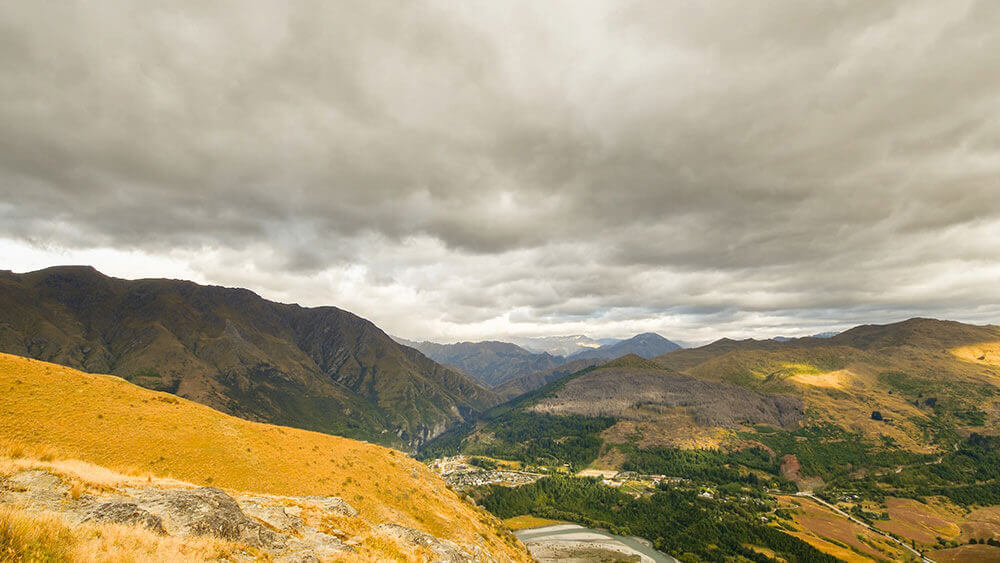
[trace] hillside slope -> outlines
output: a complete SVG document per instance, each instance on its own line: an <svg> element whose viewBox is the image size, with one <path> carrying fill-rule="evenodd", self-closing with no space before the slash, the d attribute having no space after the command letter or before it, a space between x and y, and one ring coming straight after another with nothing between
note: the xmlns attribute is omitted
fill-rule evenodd
<svg viewBox="0 0 1000 563"><path fill-rule="evenodd" d="M229 491L301 497L311 495L342 497L358 512L329 522L326 526L364 537L378 535L388 525L401 526L454 542L473 554L477 548L499 560L528 560L522 546L502 529L498 521L462 501L424 466L396 451L340 437L238 419L172 395L143 389L114 376L84 373L66 367L0 353L0 444L20 452L44 452L42 459L74 459L96 464L124 473L170 477L197 485L219 487ZM356 545L362 556L370 548L370 559L385 556L377 542Z"/></svg>
<svg viewBox="0 0 1000 563"><path fill-rule="evenodd" d="M994 434L1000 429L997 402L1000 397L1000 359L994 352L1000 349L1000 328L929 319L911 319L896 324L860 326L830 338L801 338L785 342L763 341L720 341L698 349L681 350L656 358L657 364L703 380L719 380L755 390L799 396L805 401L810 424L827 423L875 439L886 438L912 451L929 451L971 432Z"/></svg>
<svg viewBox="0 0 1000 563"><path fill-rule="evenodd" d="M587 368L599 365L607 361L601 358L583 359L571 361L556 367L531 373L510 379L492 389L504 400L509 400L524 394L538 389L553 381L565 376Z"/></svg>
<svg viewBox="0 0 1000 563"><path fill-rule="evenodd" d="M545 353L533 353L514 344L496 341L485 341L481 342L463 342L452 344L439 344L431 342L405 342L436 362L458 368L474 377L480 383L488 387L495 387L513 378L530 373L555 368L565 363L566 359Z"/></svg>
<svg viewBox="0 0 1000 563"><path fill-rule="evenodd" d="M442 437L426 450L438 454L455 451L532 461L545 459L545 449L577 442L578 446L563 448L569 462L619 467L631 457L658 448L721 448L730 452L757 446L767 447L775 462L786 455L794 458L784 473L797 480L809 476L843 480L862 467L884 472L882 465L955 450L969 435L1000 435L1000 328L914 318L894 325L858 327L831 338L803 338L786 341L722 340L700 348L678 350L650 360L629 356L555 379L486 413L486 420Z"/></svg>
<svg viewBox="0 0 1000 563"><path fill-rule="evenodd" d="M91 372L115 374L148 388L170 392L240 417L332 433L412 448L499 401L495 395L462 375L441 366L414 350L397 344L371 322L334 307L306 308L267 301L247 290L198 285L191 282L155 279L130 281L107 277L89 267L58 267L25 274L0 273L0 351L50 361Z"/></svg>

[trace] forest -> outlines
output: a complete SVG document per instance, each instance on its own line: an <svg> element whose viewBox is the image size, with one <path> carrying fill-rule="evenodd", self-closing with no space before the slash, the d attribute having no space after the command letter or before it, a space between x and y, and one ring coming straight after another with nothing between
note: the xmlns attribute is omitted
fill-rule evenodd
<svg viewBox="0 0 1000 563"><path fill-rule="evenodd" d="M775 560L752 550L748 546L765 547L787 561L833 562L838 560L820 552L807 543L778 529L761 523L760 517L771 509L771 502L752 487L739 488L730 493L717 489L712 498L700 497L698 488L687 488L664 485L651 495L638 498L606 486L594 479L553 476L544 478L533 484L515 488L489 486L478 491L480 505L502 519L524 514L575 522L586 526L607 529L615 534L639 536L650 540L657 549L688 561L723 562L739 556L752 561L769 562Z"/></svg>

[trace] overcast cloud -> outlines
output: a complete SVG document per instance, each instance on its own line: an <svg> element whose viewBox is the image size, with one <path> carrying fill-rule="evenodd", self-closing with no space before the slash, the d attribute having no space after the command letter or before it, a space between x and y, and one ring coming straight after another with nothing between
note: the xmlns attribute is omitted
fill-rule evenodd
<svg viewBox="0 0 1000 563"><path fill-rule="evenodd" d="M0 253L0 267L21 271L64 262L86 262L120 277L161 276L248 287L271 299L345 307L404 337L447 341L521 335L624 336L647 329L689 343L727 337L797 334L924 315L978 322L1000 322L1000 2L398 2L193 2L182 8L129 2L47 3L0 0Z"/></svg>

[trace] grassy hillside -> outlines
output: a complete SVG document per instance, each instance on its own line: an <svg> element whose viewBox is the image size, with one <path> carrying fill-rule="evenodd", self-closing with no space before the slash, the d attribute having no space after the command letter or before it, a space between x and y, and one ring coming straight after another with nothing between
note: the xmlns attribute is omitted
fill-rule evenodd
<svg viewBox="0 0 1000 563"><path fill-rule="evenodd" d="M89 267L58 267L25 274L0 273L0 351L50 361L95 373L113 373L147 388L170 392L242 418L303 428L412 448L498 402L497 396L459 373L442 367L413 349L399 345L371 322L334 307L306 308L267 301L247 290L207 286L176 280L124 280L107 277Z"/></svg>
<svg viewBox="0 0 1000 563"><path fill-rule="evenodd" d="M391 522L455 541L479 543L502 559L525 559L523 551L502 532L498 521L463 502L424 466L399 452L375 445L309 431L245 421L166 393L150 391L113 376L85 373L58 365L0 353L0 440L22 452L43 452L46 458L83 460L121 472L169 477L200 485L210 485L233 490L284 495L336 495L344 498L359 511L360 526Z"/></svg>

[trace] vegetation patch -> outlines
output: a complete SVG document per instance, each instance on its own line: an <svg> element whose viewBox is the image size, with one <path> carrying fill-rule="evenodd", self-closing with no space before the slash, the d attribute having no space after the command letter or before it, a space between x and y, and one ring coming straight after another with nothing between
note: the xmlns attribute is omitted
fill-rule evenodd
<svg viewBox="0 0 1000 563"><path fill-rule="evenodd" d="M560 477L546 477L533 484L515 488L491 486L479 491L481 505L500 518L507 518L527 514L543 518L571 521L590 527L606 529L615 534L640 536L650 540L655 548L689 561L717 561L734 560L741 557L755 562L761 555L748 546L759 546L773 551L786 560L823 562L836 560L799 539L776 528L762 523L759 517L770 509L768 502L762 499L744 500L745 492L730 497L721 493L713 499L704 498L697 489L687 489L664 485L651 495L636 497L602 485L595 479Z"/></svg>

